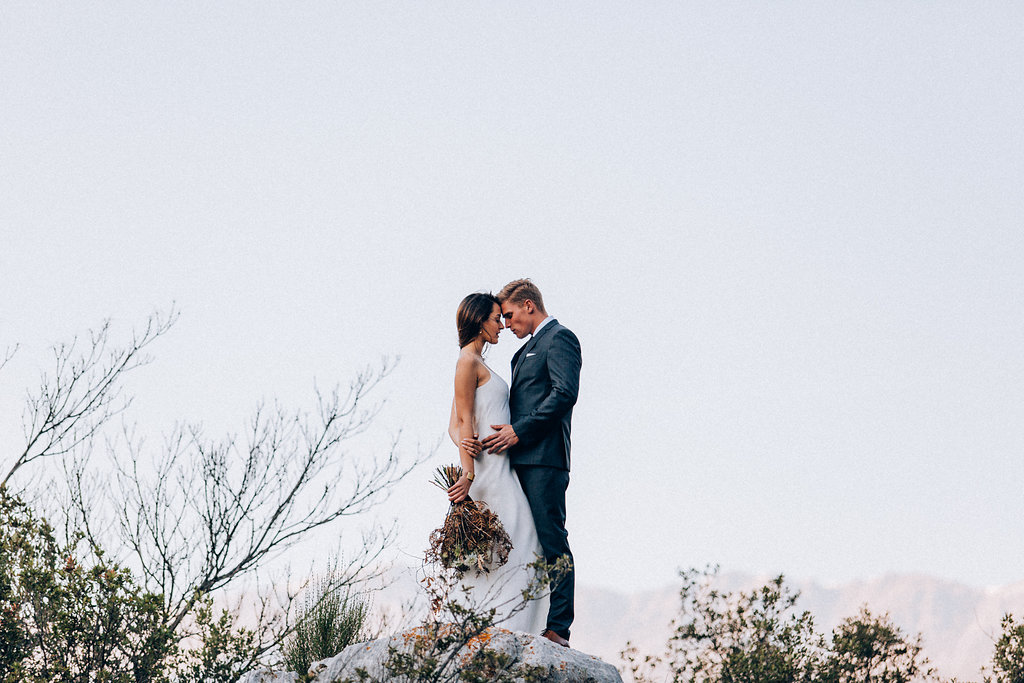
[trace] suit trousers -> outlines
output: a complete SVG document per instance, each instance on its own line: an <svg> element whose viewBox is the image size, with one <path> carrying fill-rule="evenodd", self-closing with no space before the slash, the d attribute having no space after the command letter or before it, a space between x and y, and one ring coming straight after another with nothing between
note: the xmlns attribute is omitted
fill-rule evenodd
<svg viewBox="0 0 1024 683"><path fill-rule="evenodd" d="M551 563L562 557L567 557L572 564L572 556L568 542L568 534L565 527L566 515L565 495L569 480L569 472L558 468L534 465L520 465L515 469L530 506L545 561ZM574 570L571 566L564 577L551 588L550 607L546 627L568 640L570 634L570 627L574 617Z"/></svg>

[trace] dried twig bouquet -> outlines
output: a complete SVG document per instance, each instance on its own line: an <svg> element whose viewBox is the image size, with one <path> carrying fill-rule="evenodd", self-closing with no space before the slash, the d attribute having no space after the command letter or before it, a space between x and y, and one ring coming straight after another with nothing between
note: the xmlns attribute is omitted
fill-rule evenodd
<svg viewBox="0 0 1024 683"><path fill-rule="evenodd" d="M497 515L483 504L468 497L462 501L451 505L442 526L430 533L430 546L426 553L426 560L456 571L460 575L474 568L479 572L487 572L503 565L508 561L509 552L513 547L510 539ZM457 482L462 475L462 468L456 464L436 468L432 484L446 491Z"/></svg>

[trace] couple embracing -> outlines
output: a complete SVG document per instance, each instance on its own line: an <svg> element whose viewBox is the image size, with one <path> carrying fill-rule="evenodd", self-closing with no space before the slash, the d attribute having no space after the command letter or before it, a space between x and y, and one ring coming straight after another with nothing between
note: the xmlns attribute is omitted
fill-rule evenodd
<svg viewBox="0 0 1024 683"><path fill-rule="evenodd" d="M527 566L539 554L550 564L564 557L573 562L567 539L565 497L569 479L571 416L578 393L581 358L580 344L575 335L546 312L539 289L527 278L508 283L497 295L474 293L462 300L457 313L460 353L456 367L454 403L449 433L459 449L463 475L447 492L452 503L469 497L484 502L498 515L513 544L507 564L495 571L466 576L464 582L485 605L495 607L504 627L518 631L538 633L567 648L574 611L574 573L571 569L552 587L549 598L530 600L522 610L509 612L533 578ZM495 344L504 327L521 339L531 336L513 357L510 386L485 362L482 353L486 345Z"/></svg>

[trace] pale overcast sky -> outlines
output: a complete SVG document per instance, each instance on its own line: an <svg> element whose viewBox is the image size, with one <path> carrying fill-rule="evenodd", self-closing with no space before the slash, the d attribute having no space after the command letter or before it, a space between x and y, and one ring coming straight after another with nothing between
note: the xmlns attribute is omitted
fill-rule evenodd
<svg viewBox="0 0 1024 683"><path fill-rule="evenodd" d="M400 366L382 389L381 432L402 427L409 448L439 440L446 429L456 354L454 311L463 295L528 275L543 289L551 313L580 336L585 362L575 421L568 525L581 583L635 589L673 583L676 568L718 563L724 568L836 581L895 572L922 572L982 585L1024 581L1024 5L1012 2L715 3L3 3L0 14L0 349L20 342L20 352L0 376L1 436L8 454L18 442L24 389L44 365L46 347L112 317L122 331L176 300L182 319L130 381L139 429L158 436L179 420L202 421L214 433L237 429L258 399L275 396L291 406L385 354L401 355ZM404 483L383 512L398 519L404 558L418 554L447 507L424 466ZM504 370L518 343L509 333L489 355ZM445 442L431 465L455 460L455 447Z"/></svg>

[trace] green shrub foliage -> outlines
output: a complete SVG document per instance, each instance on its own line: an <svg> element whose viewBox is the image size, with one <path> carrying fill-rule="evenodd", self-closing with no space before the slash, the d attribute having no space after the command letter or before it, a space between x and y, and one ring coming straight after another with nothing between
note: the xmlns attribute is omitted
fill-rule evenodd
<svg viewBox="0 0 1024 683"><path fill-rule="evenodd" d="M1024 683L1024 623L1017 623L1013 615L1007 614L1002 621L1002 633L996 642L992 665L992 676L986 679L991 683Z"/></svg>
<svg viewBox="0 0 1024 683"><path fill-rule="evenodd" d="M333 575L327 575L316 581L307 593L303 610L297 622L295 630L285 643L283 650L284 665L287 669L305 675L312 663L333 656L349 645L362 640L369 607L361 598L344 593L338 588L338 584Z"/></svg>
<svg viewBox="0 0 1024 683"><path fill-rule="evenodd" d="M256 666L258 651L256 634L250 629L236 627L231 612L222 609L216 617L210 596L204 596L197 601L195 612L195 628L199 643L197 647L182 650L176 663L175 683L234 683L241 675Z"/></svg>
<svg viewBox="0 0 1024 683"><path fill-rule="evenodd" d="M162 597L139 590L126 569L105 560L101 551L92 547L88 553L78 553L79 538L66 545L59 544L50 525L36 518L25 504L0 489L0 668L0 679L4 682L102 681L112 683L132 683L164 680L167 664L175 649L174 634L165 626Z"/></svg>
<svg viewBox="0 0 1024 683"><path fill-rule="evenodd" d="M932 677L934 673L921 653L920 635L911 641L886 615L875 616L865 606L857 617L847 618L833 631L831 647L822 668L820 678L823 683L859 683L866 680L875 683L908 683L915 680L925 680Z"/></svg>
<svg viewBox="0 0 1024 683"><path fill-rule="evenodd" d="M718 569L692 570L682 572L683 583L680 593L680 615L673 623L674 631L662 656L642 656L632 644L623 651L626 671L638 682L668 681L692 683L898 683L934 678L934 673L921 653L920 637L911 640L885 616L874 616L865 608L856 616L844 620L828 638L816 631L811 613L795 609L800 594L789 589L781 575L764 585L749 592L727 592L713 588Z"/></svg>

